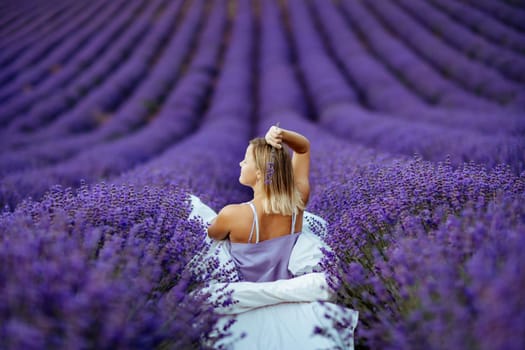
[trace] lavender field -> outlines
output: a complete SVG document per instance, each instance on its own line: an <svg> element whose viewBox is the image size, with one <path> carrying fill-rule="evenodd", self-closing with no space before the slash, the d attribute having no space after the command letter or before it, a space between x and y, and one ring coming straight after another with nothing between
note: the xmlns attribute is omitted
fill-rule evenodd
<svg viewBox="0 0 525 350"><path fill-rule="evenodd" d="M207 278L222 272L205 265L197 275L187 265L203 246L206 229L202 222L189 218L191 193L218 212L225 204L249 200L252 192L238 184L239 166L250 138L262 135L274 123L308 136L312 151L311 197L307 210L328 220L328 246L332 247L323 263L337 292L337 303L360 311L355 340L358 349L522 349L525 344L525 27L525 0L135 0L51 1L7 0L0 2L0 237L0 349L187 349L212 347L226 333L211 332L219 317L201 294L193 293Z"/></svg>

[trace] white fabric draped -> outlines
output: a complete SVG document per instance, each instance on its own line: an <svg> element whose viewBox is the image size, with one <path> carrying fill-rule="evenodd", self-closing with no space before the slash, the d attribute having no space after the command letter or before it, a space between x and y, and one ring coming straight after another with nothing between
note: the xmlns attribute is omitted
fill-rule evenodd
<svg viewBox="0 0 525 350"><path fill-rule="evenodd" d="M270 282L238 282L236 278L231 279L236 282L213 281L202 291L211 293L210 302L216 301L228 291L235 303L216 307L216 312L224 316L217 326L218 330L229 321L236 320L228 330L231 335L216 345L231 349L302 349L300 350L327 348L354 349L353 335L358 319L358 312L331 302L333 294L327 283L325 274L320 269L320 262L323 256L322 249L329 249L320 237L327 235L327 224L324 219L305 211L303 219L303 229L291 254L288 269L295 277L288 280L281 280ZM210 257L218 258L222 267L234 269L234 264L229 252L229 240L217 241L205 237L210 249L202 255L196 256L195 262ZM214 211L203 203L198 197L191 195L192 207L190 218L202 219L205 224L209 224L216 215ZM345 328L335 327L336 323L349 325ZM319 232L314 233L313 227L317 227Z"/></svg>

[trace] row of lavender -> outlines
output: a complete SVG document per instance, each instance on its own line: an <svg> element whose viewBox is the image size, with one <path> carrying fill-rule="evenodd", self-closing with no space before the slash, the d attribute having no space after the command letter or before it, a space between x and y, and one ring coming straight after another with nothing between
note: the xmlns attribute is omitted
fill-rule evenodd
<svg viewBox="0 0 525 350"><path fill-rule="evenodd" d="M479 33L485 38L497 44L520 53L525 53L525 44L520 34L511 28L491 16L493 14L498 12L503 13L503 17L508 19L515 16L515 12L503 9L503 12L497 10L492 12L491 15L486 15L481 11L475 7L463 3L446 0L431 0L432 3L441 9L452 18L465 25L475 32ZM516 23L519 23L523 20L517 20ZM511 21L507 20L507 24Z"/></svg>
<svg viewBox="0 0 525 350"><path fill-rule="evenodd" d="M17 91L12 88L21 88L25 84L37 83L45 73L45 69L49 69L52 64L58 62L67 62L77 49L81 46L83 41L88 40L106 19L104 15L96 18L97 13L103 8L103 2L96 2L88 7L86 3L82 3L80 8L69 7L59 19L54 19L55 28L46 28L36 35L13 35L14 38L3 47L3 60L4 67L0 80L4 84L0 97L0 101L6 101ZM103 12L106 16L115 14L113 8ZM27 68L38 64L38 69L27 70ZM59 25L63 27L63 31L56 31ZM40 61L43 56L47 56L45 60ZM14 81L8 81L15 76ZM71 34L71 39L66 38Z"/></svg>
<svg viewBox="0 0 525 350"><path fill-rule="evenodd" d="M510 50L502 49L501 47L491 43L482 37L476 35L448 17L446 14L439 11L433 11L432 5L424 2L413 4L405 0L401 0L397 2L404 10L415 18L420 23L429 30L443 37L446 42L458 50L471 57L479 60L490 67L494 67L508 79L523 83L525 80L525 64L521 55Z"/></svg>
<svg viewBox="0 0 525 350"><path fill-rule="evenodd" d="M62 113L88 92L93 85L102 82L103 77L116 68L119 62L130 49L135 41L139 39L144 31L145 20L148 10L145 17L137 18L132 17L133 10L137 10L136 6L130 6L118 16L112 16L114 20L107 30L97 35L96 39L81 47L75 47L67 62L58 59L53 55L43 62L32 67L23 69L22 73L3 90L5 95L12 95L12 98L5 102L5 109L1 121L2 125L10 125L10 132L30 131L43 124L52 120L54 114ZM132 19L138 22L135 26L136 30L131 30L124 35L120 35ZM111 44L113 48L112 55L107 55L102 54ZM44 76L50 68L54 68L54 73L44 80ZM38 80L31 79L30 75L40 75ZM79 44L76 41L71 43L72 47ZM19 117L25 115L24 119ZM21 95L20 91L25 91Z"/></svg>
<svg viewBox="0 0 525 350"><path fill-rule="evenodd" d="M516 101L518 105L523 106L524 96L519 84L506 79L493 70L474 60L470 60L463 54L455 50L438 39L401 9L391 2L387 4L375 0L364 2L370 11L376 15L381 22L395 33L409 46L438 70L449 76L461 86L482 96L501 102Z"/></svg>
<svg viewBox="0 0 525 350"><path fill-rule="evenodd" d="M472 114L465 111L457 113L448 110L446 114L438 110L429 110L423 107L416 99L411 97L399 83L385 72L379 79L379 83L370 84L361 72L360 86L364 88L366 94L368 99L365 103L371 103L374 108L381 108L388 111L395 110L397 114L409 119L427 119L438 124L449 124L454 127L459 126L477 129L486 133L501 129L506 132L521 134L523 127L523 119L513 115L506 123L500 123L500 115L495 116L486 114L482 116L478 113ZM144 112L130 106L136 104L137 100L156 101L157 94L150 92L150 85L144 84L141 90L142 94L137 94L128 99L129 103L119 110L119 116L127 114L125 126L121 126L122 121L118 118L111 118L111 122L101 128L104 132L96 136L92 135L82 137L82 142L75 140L68 142L59 142L60 151L56 153L55 140L48 143L49 147L44 147L40 144L27 148L18 153L10 153L3 156L2 167L7 172L17 171L40 164L46 164L64 159L63 153L68 157L82 147L121 135L116 129L128 130L137 127L145 119ZM50 126L29 135L12 136L13 128L4 134L7 144L33 143L48 139L55 139L68 132L75 131L86 131L96 126L97 119L92 110L95 107L104 109L104 99L109 100L107 92L122 93L109 89L105 89L103 85L99 91L83 101L73 112L63 116ZM488 155L484 150L482 154L474 155L465 155L464 151L455 152L459 161L470 160L488 162L490 166L495 162L501 162L516 163L516 158L515 154L521 145L518 139L501 137L497 139L492 137L475 136L467 138L466 144L457 145L453 147L447 142L439 143L439 156L453 149L469 150L489 145ZM430 132L426 124L406 127L407 122L394 122L392 127L401 131L397 136L385 135L379 140L379 144L392 151L391 144L399 144L395 140L401 135L413 133L414 129L423 133L427 139ZM399 145L395 150L402 153L409 153L418 152L431 159L436 159L428 151L429 146L424 144L419 139L406 145ZM357 134L365 137L359 141L372 146L378 146L376 131L365 127L364 129L372 131L367 135ZM57 112L57 109L37 109L45 112L37 118L30 114L27 118L20 118L30 120L30 124L34 124L36 120L44 120L49 113ZM360 129L353 126L366 126L356 117L354 125L344 132L349 136L355 135L350 131ZM383 83L383 79L389 79L391 89L382 93L377 87ZM409 103L400 108L392 101L400 99ZM385 119L385 115L377 115L367 121L374 124L375 119ZM356 62L345 60L345 67L356 67ZM377 72L381 70L377 64L371 67L370 72ZM122 72L122 77L129 81L130 72ZM330 23L334 16L329 14L325 23ZM25 123L19 119L16 123L19 127ZM343 59L343 52L339 51L338 58ZM157 71L165 71L159 63ZM456 140L461 139L452 134L451 139ZM356 116L363 115L360 108ZM346 109L342 113L348 114L350 110ZM393 124L388 122L382 126L383 130L387 124ZM435 146L436 142L431 142L431 147ZM516 165L519 172L521 164ZM454 91L450 86L447 91ZM125 84L121 82L117 78L118 84ZM355 73L351 78L356 80ZM372 58L367 61L374 63ZM334 76L339 73L334 70ZM107 127L114 130L103 129ZM113 78L112 83L117 83Z"/></svg>
<svg viewBox="0 0 525 350"><path fill-rule="evenodd" d="M21 168L34 166L35 162L52 163L58 161L56 165L32 170L13 172L3 178L3 193L10 195L8 202L15 203L29 194L38 197L53 184L60 183L67 186L76 185L81 177L90 181L103 177L109 177L128 169L162 152L165 148L190 132L196 126L213 79L217 60L217 52L220 47L221 27L222 23L221 12L217 12L214 16L209 18L208 27L203 30L203 37L190 65L185 74L166 98L156 116L153 120L141 128L133 130L143 119L146 110L141 114L133 111L129 108L114 116L110 122L90 133L38 145L32 150L21 152L10 153L3 157L10 168L16 167ZM176 68L183 63L184 52L179 51L179 47L187 47L197 30L203 13L203 4L201 0L194 2L178 32L160 60L156 68L137 91L137 99L151 93L156 97L165 91L169 77L177 73L176 69L168 73L169 67ZM109 140L119 135L126 136L113 140ZM136 108L136 100L128 100L133 103ZM90 148L84 149L89 144Z"/></svg>
<svg viewBox="0 0 525 350"><path fill-rule="evenodd" d="M523 6L517 8L504 3L500 3L487 0L473 1L475 0L466 0L471 6L491 15L495 17L500 21L506 24L514 27L523 32L525 31L525 26L523 22L525 18L525 9L523 9ZM507 1L512 5L513 1ZM521 4L517 0L516 3Z"/></svg>
<svg viewBox="0 0 525 350"><path fill-rule="evenodd" d="M180 90L192 93L173 100L177 109L189 104L192 126L207 105L204 95L208 89L213 95L196 132L190 135L191 126L168 142L162 141L166 124L184 119L183 113L131 134L123 130L122 139L103 145L89 157L81 157L65 166L35 193L42 193L48 185L66 179L65 184L75 184L79 175L67 175L69 170L81 166L86 177L94 170L83 163L104 164L109 176L146 160L154 159L112 181L116 185L83 187L77 197L69 191L55 191L41 203L25 202L13 213L2 216L3 247L1 269L9 302L1 311L7 317L5 347L37 348L46 343L53 348L77 343L95 347L130 348L195 346L200 334L207 334L215 317L197 308L201 301L188 299L191 281L184 278L183 267L200 244L204 231L197 223L187 222L187 199L180 190L192 191L217 210L226 203L248 199L248 193L239 188L237 164L253 131L260 135L270 124L280 120L282 126L303 132L312 140L313 162L312 175L313 197L309 207L330 221L330 243L340 264L327 266L340 283L340 302L363 312L358 334L358 344L382 348L410 348L423 343L425 348L512 347L524 341L516 335L523 326L520 316L508 312L519 309L519 272L524 260L517 254L524 241L518 239L523 231L523 179L502 168L489 171L473 166L458 168L388 155L331 135L338 130L325 122L303 118L334 108L330 89L307 93L316 87L316 80L306 76L316 73L318 78L337 69L318 44L315 58L324 63L320 72L311 73L314 67L301 64L305 54L299 45L301 31L294 29L294 15L308 13L302 2L290 2L286 12L290 18L291 46L274 1L262 1L259 38L255 34L249 0L238 2L237 15L223 59L219 59L216 45L204 52L211 43L220 44L225 8L219 2L211 13L187 75L180 79ZM376 115L359 107L344 80L336 77L344 106L371 117ZM33 276L39 285L32 292L20 293L20 286L30 283L9 274L16 267L22 276ZM499 315L505 315L505 326L487 342L482 336ZM514 296L498 308L487 308L487 295ZM447 272L442 284L437 285L439 298L446 301L452 294L458 297L450 305L435 299L437 275L443 271ZM449 265L442 262L460 246L461 251ZM148 145L143 158L134 161L131 156ZM215 86L208 85L216 70L221 71ZM424 260L414 253L414 246L427 253ZM459 330L449 339L442 336L450 330ZM258 73L253 74L255 56L259 60ZM498 237L500 244L495 252L490 249ZM491 278L499 283L482 289ZM70 265L74 266L70 274L61 273ZM420 325L414 332L410 327L415 321ZM293 64L294 54L300 61L298 67ZM251 116L258 115L255 130ZM65 301L67 312L58 311ZM138 307L130 310L127 303L131 302ZM52 173L40 172L41 179ZM95 182L100 173L88 178ZM42 264L33 264L36 255ZM75 252L69 256L55 252ZM48 279L40 279L43 270ZM425 284L417 284L426 275ZM27 239L36 242L28 247Z"/></svg>
<svg viewBox="0 0 525 350"><path fill-rule="evenodd" d="M110 26L105 32L109 34L93 45L87 46L67 69L60 70L57 74L52 75L35 89L6 104L5 118L17 118L12 122L8 121L5 144L22 142L30 138L31 142L55 136L52 131L59 132L77 120L81 123L77 128L88 127L96 122L101 123L105 113L111 113L127 98L129 94L147 74L151 61L158 55L164 41L171 36L176 16L182 1L172 2L170 9L165 9L163 20L155 26L155 30L148 29L162 3L153 2L149 8L145 9L129 29L115 40L114 33L115 28ZM129 19L131 12L122 19L124 23L116 21L117 28L126 24ZM42 136L38 137L26 133L37 129ZM103 55L97 56L99 50L103 50ZM83 122L86 118L90 122ZM62 117L57 119L58 114Z"/></svg>
<svg viewBox="0 0 525 350"><path fill-rule="evenodd" d="M43 105L27 114L24 118L18 118L17 122L11 128L9 133L4 134L5 138L8 138L14 132L20 131L20 128L31 130L45 122L52 116L57 114L67 108L68 104L74 103L76 97L66 93L65 96L60 96L55 98L47 99ZM8 105L7 113L3 114L4 118L19 116L20 112L29 106L33 106L34 104L32 99L28 100L23 94L20 100L14 102L14 105ZM88 99L90 103L79 106L80 109L85 110L89 110L93 115L93 105L98 106L95 109L95 114L97 114L100 119L105 119L104 111L111 107L106 105L100 98L94 100ZM426 84L434 87L443 85L441 81L434 81L427 79L421 79L421 76L416 76L417 80L421 82L430 82ZM465 99L461 97L458 101L456 96L451 100L456 100L455 104L459 104L464 107L465 105L470 106L468 103L469 98ZM66 80L62 79L58 80L54 79L50 79L50 81L54 81L53 87L57 88L59 81L62 85ZM428 98L437 99L443 92L431 92L431 96ZM446 90L446 95L450 95L451 91L458 90L451 86ZM481 103L479 107L482 108L488 108L489 104L485 103ZM379 28L378 23L371 23L375 26L374 30ZM398 48L397 52L405 52L406 50ZM419 86L418 88L425 92L425 87ZM31 134L30 140L37 140L40 138L34 138ZM97 74L86 74L89 76L101 76ZM384 96L388 100L394 98L391 96ZM385 52L385 57L389 57L390 52ZM456 120L455 116L454 118L440 118L443 119ZM433 115L434 118L439 118L439 112L437 116ZM410 105L413 101L409 99L405 101L410 101ZM101 89L107 93L106 89ZM82 89L86 88L83 84ZM89 50L88 52L93 52L93 50ZM365 13L365 17L369 14ZM55 56L53 60L57 60ZM54 135L52 131L50 135ZM411 70L414 70L411 65ZM121 84L125 82L118 82ZM21 142L19 140L14 142ZM8 107L14 107L12 109ZM507 64L506 66L511 66Z"/></svg>
<svg viewBox="0 0 525 350"><path fill-rule="evenodd" d="M519 172L523 169L523 150L525 146L523 138L512 134L523 134L524 122L522 116L509 116L507 125L502 128L498 127L506 116L487 116L482 122L480 114L464 115L448 124L439 121L439 114L433 111L426 113L424 107L418 108L418 118L408 113L401 119L393 115L381 113L373 113L360 107L356 102L359 95L342 77L334 64L323 49L321 41L314 29L304 2L300 1L290 1L290 23L298 57L298 64L305 79L309 94L314 102L319 119L319 123L337 135L385 151L411 155L414 151L422 154L424 158L432 160L443 160L443 154L450 154L452 162L457 164L470 160L493 166L499 163L513 164ZM315 11L321 14L324 24L332 23L330 35L335 38L340 38L335 34L344 33L340 16L330 5L321 1L315 1ZM466 129L478 124L490 136L474 131L451 128L461 126ZM408 95L399 85L391 84L390 94L397 89L399 97ZM366 86L366 76L362 79L355 78L356 86ZM338 51L338 57L342 62L347 62L343 51ZM340 31L335 32L333 24L341 23ZM345 2L350 6L357 6L358 2ZM501 134L493 134L498 129L503 130ZM366 91L378 91L374 86ZM345 67L352 66L350 59ZM441 115L441 119L451 116ZM381 85L387 79L381 79ZM365 60L361 55L360 62ZM345 50L344 43L340 47ZM339 40L333 40L334 45Z"/></svg>
<svg viewBox="0 0 525 350"><path fill-rule="evenodd" d="M324 33L335 58L348 74L350 80L358 91L358 95L363 99L362 103L371 108L382 112L393 113L395 117L464 129L471 129L487 134L497 131L501 131L507 134L518 134L523 133L522 118L507 118L508 123L501 123L501 118L506 118L505 113L497 112L492 106L485 104L482 108L489 109L493 112L487 113L466 110L456 111L443 108L445 103L432 107L427 105L424 98L408 88L400 81L389 73L388 69L366 49L365 45L361 43L356 30L352 31L346 24L344 16L337 13L336 8L315 0L314 5L315 12L319 14L319 30ZM475 109L478 105L466 93L457 102L462 104L463 108L467 107ZM433 86L439 86L439 82L434 82ZM362 15L357 18L367 18ZM392 37L386 37L391 42ZM413 65L419 62L414 60ZM461 95L455 95L456 99Z"/></svg>
<svg viewBox="0 0 525 350"><path fill-rule="evenodd" d="M68 12L74 9L65 2L50 2L34 4L29 1L11 2L6 1L1 4L5 6L2 9L2 22L0 25L0 33L2 34L0 41L1 48L5 49L9 43L14 43L18 41L25 40L27 45L27 40L37 32L49 29L49 23L57 20L73 12ZM5 64L6 60L1 62Z"/></svg>
<svg viewBox="0 0 525 350"><path fill-rule="evenodd" d="M365 52L362 46L346 25L345 19L331 3L312 2L312 6L320 15L318 26L324 31L338 61L343 63L343 71L339 70L323 45L304 2L290 2L296 9L292 12L292 37L299 60L301 70L321 124L335 134L372 147L403 154L420 153L425 159L443 160L448 153L454 165L470 160L491 166L501 163L509 164L518 172L523 169L523 140L520 136L525 128L521 115L504 115L502 111L492 114L471 113L464 111L447 111L428 107L388 73L374 58ZM0 155L3 180L3 202L13 204L28 195L38 197L51 185L59 181L64 185L77 184L79 173L88 179L115 174L151 157L167 143L162 139L158 140L158 145L139 152L140 142L133 141L144 139L143 131L119 141L107 142L134 132L148 120L152 110L143 105L143 101L156 101L156 113L164 101L168 107L165 115L170 114L169 101L162 100L162 95L174 87L178 69L184 60L183 49L192 41L190 15L185 17L186 29L179 31L141 83L120 107L116 114L98 128L96 118L88 109L92 105L100 106L102 101L111 97L110 92L125 95L114 84L130 78L128 70L123 68L104 85L86 98L72 111L63 115L45 128L19 138L7 128L5 142L19 145L26 143L26 147ZM358 2L345 2L346 8L366 19L357 9L363 11ZM368 104L388 113L373 113L362 108L358 102ZM179 11L180 2L165 12L167 20ZM129 62L130 69L137 64L145 68L140 56ZM159 42L166 33L164 29L163 34L144 42ZM123 151L103 152L115 144ZM96 156L101 152L114 155L101 160ZM355 89L344 78L345 72L354 83ZM349 52L358 53L357 57L344 55ZM159 118L155 125L162 125L164 118ZM467 130L456 131L452 127L460 127ZM167 27L167 22L161 22L161 28ZM88 146L94 147L88 151L81 151ZM342 39L352 39L342 41L344 45L336 45ZM409 101L405 105L394 101ZM133 76L136 81L139 77L135 71ZM138 46L140 50L153 48ZM127 147L132 142L136 147Z"/></svg>
<svg viewBox="0 0 525 350"><path fill-rule="evenodd" d="M401 31L392 21L390 27L384 26L381 21L381 17L374 13L360 1L356 2L344 1L341 6L360 35L364 37L374 52L385 64L399 76L400 80L420 93L432 104L460 107L471 109L485 109L490 108L485 99L480 99L476 94L488 84L486 88L491 89L496 85L503 85L508 87L509 83L501 77L494 75L494 71L488 69L488 74L495 78L495 82L488 82L484 85L474 80L478 79L470 74L464 77L452 72L461 71L461 67L468 66L467 71L473 71L470 63L482 71L487 70L475 61L465 61L466 57L445 45L439 39L434 37L423 28L414 24L402 32L407 36L402 39L394 33ZM445 49L437 53L435 49L430 49L433 54L425 53L427 41ZM515 85L511 83L514 93L520 93ZM494 93L504 93L505 88ZM394 14L405 15L402 11ZM378 6L380 10L385 11L382 6ZM405 16L402 20L411 20ZM474 89L467 87L476 85ZM369 6L373 3L365 3ZM467 81L461 82L462 78ZM396 10L395 6L392 10Z"/></svg>
<svg viewBox="0 0 525 350"><path fill-rule="evenodd" d="M168 46L159 60L159 64L143 79L140 86L133 93L120 107L110 120L98 128L90 128L88 132L80 134L71 134L67 132L70 127L77 127L80 122L85 126L94 124L93 118L88 112L80 115L64 116L49 128L51 137L48 141L42 141L19 151L10 152L2 158L2 165L11 172L52 164L74 156L90 145L100 144L127 134L137 129L147 121L152 113L156 113L160 104L166 99L165 92L170 88L180 75L180 68L186 61L186 51L180 49L187 47L194 35L192 30L198 27L199 11L197 6L192 15L184 25L177 35L173 37ZM63 133L67 133L63 137L58 137ZM174 104L168 100L167 105ZM169 19L170 12L165 19ZM118 93L118 88L113 89ZM177 11L177 5L173 10Z"/></svg>

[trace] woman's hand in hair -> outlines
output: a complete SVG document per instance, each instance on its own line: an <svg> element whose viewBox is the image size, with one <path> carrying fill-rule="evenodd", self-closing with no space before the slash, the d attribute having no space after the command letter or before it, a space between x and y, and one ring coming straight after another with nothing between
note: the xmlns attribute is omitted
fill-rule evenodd
<svg viewBox="0 0 525 350"><path fill-rule="evenodd" d="M277 126L271 126L267 132L265 136L265 139L267 143L276 148L281 149L282 147L282 141L283 135L282 137L283 130Z"/></svg>

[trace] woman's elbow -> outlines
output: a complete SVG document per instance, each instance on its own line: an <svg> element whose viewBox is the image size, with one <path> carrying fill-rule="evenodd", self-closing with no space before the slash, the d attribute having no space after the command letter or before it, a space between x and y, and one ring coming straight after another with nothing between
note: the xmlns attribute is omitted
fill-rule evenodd
<svg viewBox="0 0 525 350"><path fill-rule="evenodd" d="M216 235L213 230L208 229L207 232L207 236L212 239L216 239Z"/></svg>
<svg viewBox="0 0 525 350"><path fill-rule="evenodd" d="M217 230L212 230L208 229L207 232L208 237L212 239L219 240L223 240L227 237L227 233L225 234L215 231Z"/></svg>

